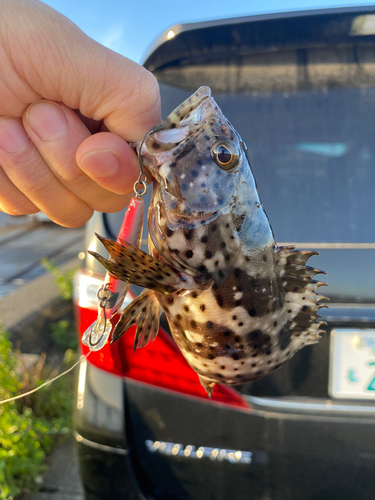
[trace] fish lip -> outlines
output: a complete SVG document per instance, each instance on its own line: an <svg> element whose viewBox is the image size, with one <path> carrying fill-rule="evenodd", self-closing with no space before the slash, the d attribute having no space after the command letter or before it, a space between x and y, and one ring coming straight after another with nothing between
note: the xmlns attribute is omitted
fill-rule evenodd
<svg viewBox="0 0 375 500"><path fill-rule="evenodd" d="M180 223L185 221L190 223L193 222L200 222L204 221L205 222L210 219L217 218L219 211L214 211L216 212L208 212L210 213L203 215L205 216L191 215L192 216L186 215L179 215L175 214L172 212L168 212L169 218L171 222L176 223Z"/></svg>

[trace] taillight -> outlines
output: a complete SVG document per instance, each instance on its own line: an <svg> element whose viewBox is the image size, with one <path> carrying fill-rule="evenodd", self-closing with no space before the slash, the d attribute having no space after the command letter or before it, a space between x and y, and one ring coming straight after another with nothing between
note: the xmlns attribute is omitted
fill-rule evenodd
<svg viewBox="0 0 375 500"><path fill-rule="evenodd" d="M98 367L117 375L126 377L155 386L175 391L191 396L203 398L207 401L214 401L249 409L249 405L239 393L230 387L217 384L214 389L212 400L208 399L205 391L199 382L197 375L190 367L184 358L171 337L163 328L159 328L159 332L157 338L145 347L132 352L136 327L132 327L116 342L112 344L107 343L100 351L92 351L87 361ZM80 338L97 317L97 301L96 294L103 281L103 276L93 275L81 269L75 274L74 291L74 301L77 325ZM85 355L88 351L88 347L81 343L81 350ZM114 322L119 319L115 315Z"/></svg>

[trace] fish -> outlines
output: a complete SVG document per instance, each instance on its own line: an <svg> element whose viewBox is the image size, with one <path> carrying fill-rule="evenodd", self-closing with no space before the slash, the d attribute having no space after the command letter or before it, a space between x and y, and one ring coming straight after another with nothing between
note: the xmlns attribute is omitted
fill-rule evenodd
<svg viewBox="0 0 375 500"><path fill-rule="evenodd" d="M112 342L118 340L130 326L137 324L134 349L142 347L155 338L159 325L160 308L165 313L173 338L188 363L197 374L202 385L211 397L215 384L237 385L263 377L282 365L304 346L318 342L324 323L316 313L323 306L319 301L327 298L315 292L318 287L326 284L313 278L322 271L306 265L306 261L317 252L277 246L272 229L262 204L248 158L246 145L214 100L209 87L201 87L134 146L153 179L153 193L148 212L149 254L124 241L120 244L103 237L98 237L111 256L107 259L95 252L90 252L114 278L143 287L144 291L124 310L112 334Z"/></svg>

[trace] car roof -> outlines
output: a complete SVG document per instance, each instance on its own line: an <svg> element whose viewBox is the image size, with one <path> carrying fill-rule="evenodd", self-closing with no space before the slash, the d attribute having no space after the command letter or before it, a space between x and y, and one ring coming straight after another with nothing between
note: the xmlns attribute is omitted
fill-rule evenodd
<svg viewBox="0 0 375 500"><path fill-rule="evenodd" d="M375 6L358 6L353 7L284 12L222 19L211 21L181 24L177 24L164 31L154 42L150 47L144 59L143 65L151 71L156 71L169 64L182 63L185 58L191 60L195 57L201 57L209 49L211 58L215 51L222 56L223 51L230 54L231 46L236 47L236 55L240 45L247 54L251 48L255 50L270 50L296 43L322 43L322 39L329 43L335 43L353 40L353 36L369 39L375 35L367 33L363 35L353 32L353 21L360 16L375 13ZM311 17L315 17L313 24L312 21Z"/></svg>

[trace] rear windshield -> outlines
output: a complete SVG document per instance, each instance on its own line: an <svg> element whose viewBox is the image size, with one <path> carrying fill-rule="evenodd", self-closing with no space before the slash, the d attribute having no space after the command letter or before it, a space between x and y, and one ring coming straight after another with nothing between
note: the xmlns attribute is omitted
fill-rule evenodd
<svg viewBox="0 0 375 500"><path fill-rule="evenodd" d="M245 141L261 198L278 242L347 243L373 243L375 239L375 87L375 50L372 44L361 47L347 47L281 52L262 58L258 55L209 64L201 61L178 68L168 68L157 73L159 80L166 83L161 85L164 116L200 85L211 85L215 98L225 114Z"/></svg>

